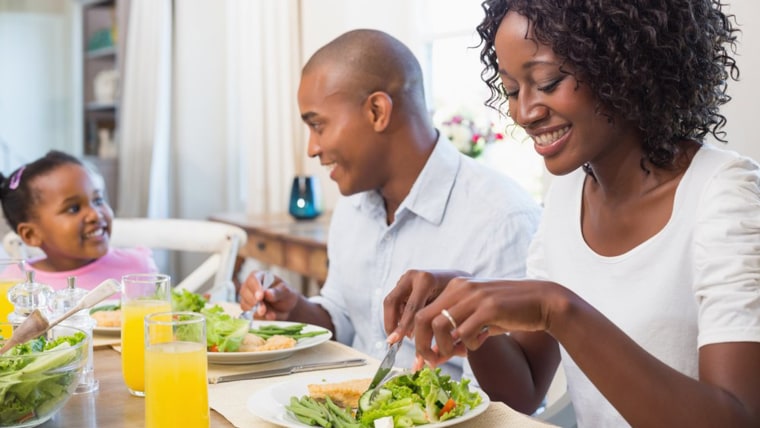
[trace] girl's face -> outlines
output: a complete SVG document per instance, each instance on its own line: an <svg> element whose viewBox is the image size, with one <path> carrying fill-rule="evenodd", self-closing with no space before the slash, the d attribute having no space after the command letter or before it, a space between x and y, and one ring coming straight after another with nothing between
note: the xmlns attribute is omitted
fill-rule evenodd
<svg viewBox="0 0 760 428"><path fill-rule="evenodd" d="M102 188L96 184L94 177L82 166L74 164L65 164L46 174L34 178L30 185L37 198L32 205L30 221L20 224L18 228L19 234L28 244L40 247L46 253L47 258L35 266L56 271L64 271L79 268L106 254L108 250L112 223L113 213L104 197Z"/></svg>
<svg viewBox="0 0 760 428"><path fill-rule="evenodd" d="M543 157L548 170L555 175L567 174L588 162L594 162L621 142L623 130L609 123L607 116L597 112L597 100L588 86L562 70L573 72L567 64L563 65L550 46L539 43L533 39L528 20L515 12L509 12L504 18L496 34L494 44L499 66L499 72L508 100L509 114L516 123L524 128L532 138L536 152Z"/></svg>

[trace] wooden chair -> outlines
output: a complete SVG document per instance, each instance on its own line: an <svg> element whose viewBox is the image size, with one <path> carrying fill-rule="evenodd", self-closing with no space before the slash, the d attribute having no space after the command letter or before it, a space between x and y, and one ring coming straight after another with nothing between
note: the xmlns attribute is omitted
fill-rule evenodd
<svg viewBox="0 0 760 428"><path fill-rule="evenodd" d="M117 218L113 220L113 231L110 241L113 247L129 247L142 246L157 250L167 250L208 254L208 258L204 261L189 274L176 284L176 288L199 292L208 281L213 279L210 289L233 287L232 278L236 257L240 246L245 244L248 236L243 229L232 225L212 221L177 219ZM39 248L26 246L14 232L8 232L3 240L3 247L10 257L27 259L44 254Z"/></svg>

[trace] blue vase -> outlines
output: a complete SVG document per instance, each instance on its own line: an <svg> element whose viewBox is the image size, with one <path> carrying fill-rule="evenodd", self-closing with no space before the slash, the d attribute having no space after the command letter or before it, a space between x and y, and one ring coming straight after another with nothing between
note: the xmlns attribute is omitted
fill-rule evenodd
<svg viewBox="0 0 760 428"><path fill-rule="evenodd" d="M297 219L313 219L319 216L322 212L322 206L321 195L318 178L315 176L294 176L291 192L289 207L289 213Z"/></svg>

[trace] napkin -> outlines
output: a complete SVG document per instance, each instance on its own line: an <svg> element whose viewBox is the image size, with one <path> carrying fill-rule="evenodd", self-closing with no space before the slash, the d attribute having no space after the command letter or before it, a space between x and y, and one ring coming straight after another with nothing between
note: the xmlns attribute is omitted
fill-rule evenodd
<svg viewBox="0 0 760 428"><path fill-rule="evenodd" d="M120 345L121 341L120 334L112 335L108 335L93 333L93 349L96 350L111 347L114 345Z"/></svg>
<svg viewBox="0 0 760 428"><path fill-rule="evenodd" d="M354 367L316 372L309 372L277 377L213 384L209 385L209 407L216 411L237 427L277 427L252 414L246 407L246 403L249 397L259 390L278 383L289 381L301 377L305 378L312 377L317 373L338 373L342 376L361 378L371 378L380 362L345 345L330 340L320 345L300 351L285 359L273 362L251 365L221 365L209 364L209 379L223 374L231 374L261 369L262 370L287 366L308 362L335 361L353 358L365 358L369 363L365 366Z"/></svg>

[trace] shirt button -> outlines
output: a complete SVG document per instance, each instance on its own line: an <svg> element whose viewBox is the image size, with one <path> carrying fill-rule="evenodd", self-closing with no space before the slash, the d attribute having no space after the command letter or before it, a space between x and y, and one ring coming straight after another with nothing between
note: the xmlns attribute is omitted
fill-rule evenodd
<svg viewBox="0 0 760 428"><path fill-rule="evenodd" d="M385 342L380 341L375 343L375 348L378 349L383 349L385 346Z"/></svg>
<svg viewBox="0 0 760 428"><path fill-rule="evenodd" d="M376 288L375 293L376 296L381 296L382 294L382 289L380 288Z"/></svg>

